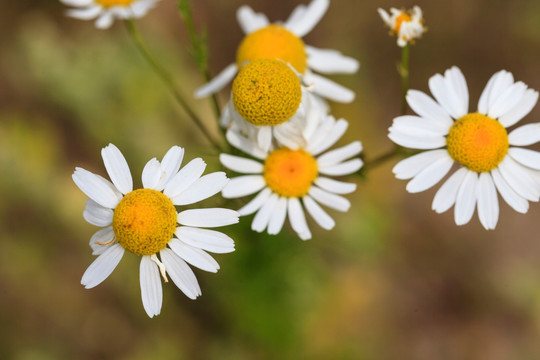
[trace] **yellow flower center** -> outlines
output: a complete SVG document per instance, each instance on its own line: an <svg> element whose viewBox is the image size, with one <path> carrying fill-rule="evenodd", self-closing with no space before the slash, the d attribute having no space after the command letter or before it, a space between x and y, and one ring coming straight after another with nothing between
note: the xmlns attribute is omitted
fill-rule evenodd
<svg viewBox="0 0 540 360"><path fill-rule="evenodd" d="M395 25L393 30L396 34L400 32L399 31L403 22L408 22L412 21L412 19L410 15L404 12L402 12L395 20Z"/></svg>
<svg viewBox="0 0 540 360"><path fill-rule="evenodd" d="M287 148L280 148L269 154L265 161L264 168L264 178L269 188L279 195L286 197L301 197L307 194L318 173L318 169L316 161L311 155L302 150L291 150Z"/></svg>
<svg viewBox="0 0 540 360"><path fill-rule="evenodd" d="M177 215L176 210L171 200L161 192L150 189L137 189L125 195L117 206L114 211L113 221L112 225L116 239L124 248L138 255L152 255L164 248L173 236L177 222Z"/></svg>
<svg viewBox="0 0 540 360"><path fill-rule="evenodd" d="M250 61L263 58L280 59L287 63L291 64L298 72L304 73L307 66L307 57L303 41L287 29L280 25L272 24L251 33L246 36L241 43L237 51L237 62L238 68L242 67L246 61Z"/></svg>
<svg viewBox="0 0 540 360"><path fill-rule="evenodd" d="M136 0L96 0L97 3L104 7L121 6L127 6L134 2Z"/></svg>
<svg viewBox="0 0 540 360"><path fill-rule="evenodd" d="M480 113L470 113L456 120L450 129L447 139L448 152L453 159L472 171L479 172L487 172L497 167L504 158L507 153L509 146L508 135L506 129L496 120Z"/></svg>
<svg viewBox="0 0 540 360"><path fill-rule="evenodd" d="M273 59L260 59L249 62L242 68L233 82L232 91L233 102L236 109L241 116L252 124L259 126L280 124L291 118L296 112L301 102L302 92L299 78L289 66L282 61Z"/></svg>

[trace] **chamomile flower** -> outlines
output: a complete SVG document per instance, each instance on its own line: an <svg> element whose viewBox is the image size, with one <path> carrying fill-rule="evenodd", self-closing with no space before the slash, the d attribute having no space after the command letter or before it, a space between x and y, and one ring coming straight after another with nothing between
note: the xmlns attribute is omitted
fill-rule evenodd
<svg viewBox="0 0 540 360"><path fill-rule="evenodd" d="M256 13L248 6L241 6L237 12L237 19L246 36L238 47L236 62L227 66L223 71L207 84L195 91L195 97L203 97L217 92L230 82L246 62L263 58L280 59L288 63L298 72L302 74L305 82L313 87L313 91L320 96L339 102L351 102L355 96L354 92L320 75L314 73L314 71L324 74L343 73L355 73L360 65L355 59L343 55L335 50L318 48L304 44L301 38L310 32L326 12L329 5L329 0L313 0L308 6L301 5L296 8L285 23L270 23L264 14Z"/></svg>
<svg viewBox="0 0 540 360"><path fill-rule="evenodd" d="M219 269L218 263L206 252L225 253L234 251L234 241L221 232L202 228L220 227L238 222L238 212L221 208L187 209L177 213L175 206L194 204L221 191L229 180L222 171L201 176L206 166L202 159L196 158L180 169L184 153L182 148L175 146L168 151L161 162L154 158L147 163L141 176L144 188L133 190L133 181L127 162L117 147L111 144L102 150L103 161L112 183L104 178L78 167L72 176L75 183L88 197L83 216L90 224L103 227L90 238L90 246L97 258L84 273L81 282L88 289L98 285L110 275L120 261L126 250L140 256L140 283L143 306L148 316L152 317L159 314L162 306L162 287L160 274L167 283L167 273L177 287L189 298L194 299L202 294L197 279L187 263L206 271L215 272Z"/></svg>
<svg viewBox="0 0 540 360"><path fill-rule="evenodd" d="M244 66L236 77L233 83L231 100L227 104L220 121L222 125L227 128L227 138L232 142L231 137L243 137L252 142L254 147L258 147L265 152L269 150L273 142L295 149L306 144L303 133L306 129L316 125L327 114L327 107L326 103L305 89L302 85L297 74L284 61L273 59L260 59L251 61Z"/></svg>
<svg viewBox="0 0 540 360"><path fill-rule="evenodd" d="M328 116L307 135L307 146L294 150L284 147L274 148L267 152L256 151L242 143L231 144L261 161L221 153L220 159L223 165L231 170L245 175L232 178L222 191L224 198L237 198L259 193L238 212L243 216L256 213L252 223L252 230L262 232L266 229L269 234L279 234L287 216L293 229L302 240L311 239L311 233L307 223L303 208L307 211L317 224L328 230L334 228L335 222L318 203L339 211L346 212L350 206L349 201L340 195L353 192L356 188L355 184L335 180L329 177L352 174L361 168L362 162L357 156L362 150L361 142L357 141L343 147L325 152L339 140L347 129L348 123L342 119L336 121L332 116Z"/></svg>
<svg viewBox="0 0 540 360"><path fill-rule="evenodd" d="M476 112L468 112L469 96L465 79L458 67L452 67L443 75L437 74L430 78L429 87L436 101L421 91L411 90L407 93L407 103L419 115L415 116L406 115L395 118L389 130L389 138L401 146L429 151L422 152L398 163L393 170L398 179L411 179L406 188L411 193L421 192L432 187L450 172L454 164L460 166L443 184L434 197L432 208L439 214L454 206L455 223L460 226L469 222L476 208L481 224L487 229L494 229L498 221L499 211L497 192L512 208L521 213L527 212L530 201L538 201L540 196L540 153L522 148L540 141L540 123L527 124L508 132L507 128L512 127L530 112L538 100L538 92L530 89L522 81L515 82L511 73L503 70L496 73L491 77L481 95Z"/></svg>
<svg viewBox="0 0 540 360"><path fill-rule="evenodd" d="M115 19L120 19L139 18L145 15L159 0L59 0L64 4L75 7L76 9L67 10L66 14L71 17L84 20L96 19L95 26L100 29L105 29L110 27Z"/></svg>
<svg viewBox="0 0 540 360"><path fill-rule="evenodd" d="M425 31L425 27L423 25L422 11L420 7L414 6L411 10L407 11L403 10L399 10L395 8L390 8L390 15L384 10L380 8L378 10L379 14L385 23L390 29L392 34L397 34L397 42L398 46L403 47L409 42L413 43L415 38L420 38Z"/></svg>

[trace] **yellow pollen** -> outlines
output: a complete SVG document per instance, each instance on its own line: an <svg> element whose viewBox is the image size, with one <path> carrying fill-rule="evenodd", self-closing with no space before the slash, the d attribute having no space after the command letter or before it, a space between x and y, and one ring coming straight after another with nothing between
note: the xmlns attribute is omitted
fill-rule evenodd
<svg viewBox="0 0 540 360"><path fill-rule="evenodd" d="M286 197L301 197L307 194L318 174L318 169L316 161L311 155L302 150L291 150L287 148L280 148L269 154L265 161L264 168L264 178L269 188L279 195Z"/></svg>
<svg viewBox="0 0 540 360"><path fill-rule="evenodd" d="M251 123L258 126L273 125L278 125L290 119L296 112L301 102L302 92L299 78L290 67L282 61L273 59L260 59L249 62L242 68L233 82L232 91L232 97L235 108L242 117Z"/></svg>
<svg viewBox="0 0 540 360"><path fill-rule="evenodd" d="M395 25L393 30L396 34L400 32L399 31L403 22L408 22L412 21L412 19L410 15L406 13L402 12L395 20Z"/></svg>
<svg viewBox="0 0 540 360"><path fill-rule="evenodd" d="M177 215L176 210L171 200L161 192L150 189L137 189L125 195L117 206L114 212L112 225L116 239L124 248L138 255L152 255L164 248L173 236L177 222Z"/></svg>
<svg viewBox="0 0 540 360"><path fill-rule="evenodd" d="M272 24L247 35L241 43L237 51L237 62L238 68L242 67L246 61L250 61L263 58L280 59L287 63L290 63L299 73L304 73L307 66L307 57L303 41L287 29L280 25Z"/></svg>
<svg viewBox="0 0 540 360"><path fill-rule="evenodd" d="M496 120L480 113L470 113L456 120L450 129L447 139L448 152L453 159L472 171L479 172L487 172L497 167L504 158L507 153L509 145L507 130Z"/></svg>
<svg viewBox="0 0 540 360"><path fill-rule="evenodd" d="M121 6L127 6L134 2L136 0L96 0L97 3L104 7Z"/></svg>

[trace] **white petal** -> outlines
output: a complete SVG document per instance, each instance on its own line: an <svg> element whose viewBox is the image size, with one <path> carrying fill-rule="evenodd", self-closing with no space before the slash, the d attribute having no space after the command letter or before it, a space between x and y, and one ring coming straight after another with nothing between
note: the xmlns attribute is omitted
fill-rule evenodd
<svg viewBox="0 0 540 360"><path fill-rule="evenodd" d="M322 155L317 158L317 162L318 166L334 165L339 163L344 160L357 155L362 151L362 146L360 141L355 141L350 144L334 150L328 152Z"/></svg>
<svg viewBox="0 0 540 360"><path fill-rule="evenodd" d="M304 213L302 207L298 198L288 198L288 208L287 210L289 218L290 223L293 229L298 235L302 240L306 240L311 239L311 233L307 224Z"/></svg>
<svg viewBox="0 0 540 360"><path fill-rule="evenodd" d="M278 234L281 230L285 221L287 213L287 199L284 197L280 197L277 202L273 209L273 211L268 224L268 234L273 235Z"/></svg>
<svg viewBox="0 0 540 360"><path fill-rule="evenodd" d="M116 267L120 261L124 253L124 248L118 243L107 248L86 270L81 280L81 284L85 286L88 289L95 287L105 280L112 272Z"/></svg>
<svg viewBox="0 0 540 360"><path fill-rule="evenodd" d="M88 199L83 213L83 218L89 223L96 226L102 227L107 226L111 224L113 219L113 211L100 205L91 199Z"/></svg>
<svg viewBox="0 0 540 360"><path fill-rule="evenodd" d="M395 165L392 171L395 175L397 179L408 179L412 178L438 160L439 160L448 156L448 153L446 149L439 149L419 153L401 161Z"/></svg>
<svg viewBox="0 0 540 360"><path fill-rule="evenodd" d="M205 97L211 94L217 93L233 80L238 70L237 65L234 63L230 64L217 75L209 82L195 91L194 96L196 98L200 98Z"/></svg>
<svg viewBox="0 0 540 360"><path fill-rule="evenodd" d="M249 140L242 136L237 132L230 129L226 132L226 138L229 143L234 147L256 158L261 159L265 159L267 155L267 152L262 150L257 144Z"/></svg>
<svg viewBox="0 0 540 360"><path fill-rule="evenodd" d="M415 149L428 150L434 149L442 147L446 145L446 138L441 135L430 135L426 136L426 134L418 135L414 135L409 132L406 133L400 130L396 130L390 127L388 137L394 142L399 145Z"/></svg>
<svg viewBox="0 0 540 360"><path fill-rule="evenodd" d="M221 208L206 208L204 209L191 209L182 211L178 215L178 223L188 226L203 227L219 227L238 223L239 219L239 213L233 210Z"/></svg>
<svg viewBox="0 0 540 360"><path fill-rule="evenodd" d="M274 136L277 141L279 145L289 148L293 150L297 150L298 148L306 146L306 141L302 134L302 129L299 129L297 125L293 124L291 120L286 122L278 125L274 127L273 132Z"/></svg>
<svg viewBox="0 0 540 360"><path fill-rule="evenodd" d="M416 136L427 136L431 137L436 136L443 136L448 134L450 127L433 120L429 118L423 118L418 116L410 115L397 116L399 117L394 118L393 123L391 129L394 131L398 131Z"/></svg>
<svg viewBox="0 0 540 360"><path fill-rule="evenodd" d="M77 7L85 7L90 5L95 1L93 0L60 0L63 4L72 6Z"/></svg>
<svg viewBox="0 0 540 360"><path fill-rule="evenodd" d="M307 72L304 76L304 82L309 86L313 86L313 92L323 97L337 102L344 103L349 103L353 101L355 97L355 93L351 90L335 82L317 74L311 72Z"/></svg>
<svg viewBox="0 0 540 360"><path fill-rule="evenodd" d="M477 186L477 202L478 214L480 221L486 230L494 230L498 220L499 212L499 208L496 190L491 175L485 172L480 174Z"/></svg>
<svg viewBox="0 0 540 360"><path fill-rule="evenodd" d="M326 191L338 194L348 194L353 192L356 190L357 184L338 181L330 178L320 176L313 182L318 186Z"/></svg>
<svg viewBox="0 0 540 360"><path fill-rule="evenodd" d="M328 132L321 132L318 138L316 140L315 138L310 141L306 150L314 156L315 156L323 152L335 144L344 134L348 127L348 123L345 119L340 119L336 121Z"/></svg>
<svg viewBox="0 0 540 360"><path fill-rule="evenodd" d="M110 11L104 11L101 15L95 22L95 24L96 28L101 29L106 29L110 27L113 23L114 19L113 13Z"/></svg>
<svg viewBox="0 0 540 360"><path fill-rule="evenodd" d="M328 0L313 0L305 9L305 10L300 14L304 16L297 16L294 18L294 22L290 22L286 23L286 27L292 32L299 37L302 37L309 33L325 14L328 8L330 1Z"/></svg>
<svg viewBox="0 0 540 360"><path fill-rule="evenodd" d="M265 188L255 197L249 202L240 209L239 208L238 213L242 216L249 215L259 210L268 199L272 193L272 192L269 188Z"/></svg>
<svg viewBox="0 0 540 360"><path fill-rule="evenodd" d="M465 100L465 94L458 93L451 82L448 77L437 74L429 78L429 87L431 92L437 101L452 117L456 119L466 114L467 110L463 111L463 104Z"/></svg>
<svg viewBox="0 0 540 360"><path fill-rule="evenodd" d="M536 170L540 170L540 152L532 150L520 148L511 147L508 151L509 155L515 160L523 165Z"/></svg>
<svg viewBox="0 0 540 360"><path fill-rule="evenodd" d="M521 165L517 164L510 156L506 156L498 167L502 176L508 185L519 195L529 201L538 201L540 194L540 190L537 183L534 180Z"/></svg>
<svg viewBox="0 0 540 360"><path fill-rule="evenodd" d="M168 151L163 158L161 164L161 168L164 175L164 179L159 189L160 192L164 187L172 178L178 172L182 162L184 155L184 149L178 146L173 146Z"/></svg>
<svg viewBox="0 0 540 360"><path fill-rule="evenodd" d="M506 71L502 70L495 74L493 77L494 80L489 90L487 104L487 108L486 115L491 109L491 108L502 93L514 83L514 79L512 74Z"/></svg>
<svg viewBox="0 0 540 360"><path fill-rule="evenodd" d="M528 201L516 193L508 184L504 179L501 174L499 169L495 167L491 172L492 177L498 191L509 206L510 206L515 210L520 213L525 213L529 210L529 205Z"/></svg>
<svg viewBox="0 0 540 360"><path fill-rule="evenodd" d="M513 108L504 114L498 119L501 124L506 128L511 126L515 124L527 115L529 114L536 104L538 99L538 92L531 89L528 89L522 97L520 102L516 104Z"/></svg>
<svg viewBox="0 0 540 360"><path fill-rule="evenodd" d="M321 166L318 173L326 175L337 176L348 175L356 172L361 168L363 164L362 160L358 159L354 159L336 165L326 166Z"/></svg>
<svg viewBox="0 0 540 360"><path fill-rule="evenodd" d="M189 245L175 238L174 238L169 241L168 245L174 252L188 263L202 270L215 273L219 269L219 265L212 256L211 256L203 250Z"/></svg>
<svg viewBox="0 0 540 360"><path fill-rule="evenodd" d="M489 116L496 119L507 113L522 101L527 87L523 82L516 82L500 94L490 106L489 110L487 114Z"/></svg>
<svg viewBox="0 0 540 360"><path fill-rule="evenodd" d="M255 12L248 6L244 5L238 9L236 14L238 22L242 30L245 34L249 34L270 24L267 18L264 14Z"/></svg>
<svg viewBox="0 0 540 360"><path fill-rule="evenodd" d="M328 49L321 49L310 46L306 46L305 48L308 56L308 66L309 68L324 74L341 73L345 73L349 74L354 73L359 69L359 62L354 58L342 55L339 51Z"/></svg>
<svg viewBox="0 0 540 360"><path fill-rule="evenodd" d="M151 318L159 314L162 306L163 295L159 269L157 264L153 261L149 255L143 255L140 264L140 281L141 295L143 306L147 314Z"/></svg>
<svg viewBox="0 0 540 360"><path fill-rule="evenodd" d="M186 205L198 202L208 198L220 192L229 181L224 172L214 172L201 177L193 183L190 187L180 194L171 199L174 205Z"/></svg>
<svg viewBox="0 0 540 360"><path fill-rule="evenodd" d="M519 127L509 133L508 138L510 144L516 146L526 146L534 144L540 141L540 123L531 123Z"/></svg>
<svg viewBox="0 0 540 360"><path fill-rule="evenodd" d="M223 198L234 198L241 197L252 194L260 190L266 186L266 183L262 175L247 175L236 177L231 179L223 189L222 194Z"/></svg>
<svg viewBox="0 0 540 360"><path fill-rule="evenodd" d="M147 162L143 170L142 175L142 179L143 187L147 189L152 189L157 190L162 177L161 166L159 162L155 157Z"/></svg>
<svg viewBox="0 0 540 360"><path fill-rule="evenodd" d="M278 196L275 194L271 194L266 202L262 206L255 216L253 220L251 228L257 232L263 232L267 227L273 212L278 200Z"/></svg>
<svg viewBox="0 0 540 360"><path fill-rule="evenodd" d="M250 174L261 174L263 171L263 164L257 161L237 156L226 154L220 154L220 162L226 167L231 170L239 173Z"/></svg>
<svg viewBox="0 0 540 360"><path fill-rule="evenodd" d="M445 71L445 75L447 83L450 84L458 96L459 104L458 111L464 114L468 113L469 101L469 97L467 84L464 75L458 67L454 66L453 67Z"/></svg>
<svg viewBox="0 0 540 360"><path fill-rule="evenodd" d="M469 171L466 168L462 167L449 177L446 181L437 192L433 200L432 205L432 209L438 213L442 213L446 211L452 207L455 203L457 198L458 191L466 176Z"/></svg>
<svg viewBox="0 0 540 360"><path fill-rule="evenodd" d="M114 144L109 144L108 146L102 149L101 154L108 174L112 182L121 193L126 194L133 190L133 182L129 167L124 157L118 148Z"/></svg>
<svg viewBox="0 0 540 360"><path fill-rule="evenodd" d="M314 201L311 197L307 195L303 197L303 203L307 211L314 220L324 229L328 230L332 229L335 225L335 221Z"/></svg>
<svg viewBox="0 0 540 360"><path fill-rule="evenodd" d="M440 159L439 159L434 162L425 168L416 175L406 186L406 190L411 193L416 193L424 191L432 187L440 181L450 170L454 162L452 158L448 154Z"/></svg>
<svg viewBox="0 0 540 360"><path fill-rule="evenodd" d="M272 127L270 126L263 126L258 128L257 137L257 141L258 145L263 151L267 152L269 151L272 144Z"/></svg>
<svg viewBox="0 0 540 360"><path fill-rule="evenodd" d="M468 223L472 217L474 213L476 202L476 188L478 180L478 176L476 172L468 171L464 178L458 191L456 200L456 204L454 210L455 221L458 226L463 225Z"/></svg>
<svg viewBox="0 0 540 360"><path fill-rule="evenodd" d="M234 240L222 232L206 229L202 229L193 227L181 226L176 229L175 234L181 241L194 247L200 248L204 250L216 253L228 253L234 251Z"/></svg>
<svg viewBox="0 0 540 360"><path fill-rule="evenodd" d="M183 167L166 185L163 193L171 199L180 194L193 184L196 180L200 178L206 167L206 163L200 158L195 158Z"/></svg>
<svg viewBox="0 0 540 360"><path fill-rule="evenodd" d="M100 255L107 250L110 245L102 245L100 244L110 243L113 239L115 235L113 231L112 226L108 226L94 233L90 240L89 245L93 251L91 255Z"/></svg>
<svg viewBox="0 0 540 360"><path fill-rule="evenodd" d="M101 205L108 208L114 209L118 203L122 198L122 194L116 189L112 183L100 176L81 168L76 168L72 176L75 183L83 193L96 202Z"/></svg>
<svg viewBox="0 0 540 360"><path fill-rule="evenodd" d="M162 260L168 274L176 286L190 299L195 299L201 295L201 290L197 280L193 272L184 260L183 260L171 250L167 248L160 251L161 260Z"/></svg>
<svg viewBox="0 0 540 360"><path fill-rule="evenodd" d="M425 119L434 123L434 127L436 123L437 128L445 134L447 134L449 129L453 124L453 121L445 109L426 94L420 91L414 90L408 90L406 97L407 101L412 110Z"/></svg>
<svg viewBox="0 0 540 360"><path fill-rule="evenodd" d="M77 19L85 20L89 20L95 18L102 12L102 8L99 6L93 6L83 9L70 9L66 11L66 15Z"/></svg>
<svg viewBox="0 0 540 360"><path fill-rule="evenodd" d="M339 211L344 212L348 211L350 207L350 202L345 198L339 195L331 193L316 187L312 186L308 193L311 197L320 203L326 206Z"/></svg>

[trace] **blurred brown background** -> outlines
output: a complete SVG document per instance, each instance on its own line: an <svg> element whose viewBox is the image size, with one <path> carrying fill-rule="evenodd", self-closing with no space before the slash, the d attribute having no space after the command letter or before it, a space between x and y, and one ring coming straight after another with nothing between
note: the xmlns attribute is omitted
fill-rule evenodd
<svg viewBox="0 0 540 360"><path fill-rule="evenodd" d="M95 229L81 218L86 197L75 187L70 177L75 165L105 175L99 150L111 141L124 152L138 185L144 163L153 156L160 158L174 143L186 147L186 159L203 156L213 170L218 168L217 157L136 51L120 22L107 31L94 29L92 22L64 18L65 6L54 0L23 0L4 3L0 15L0 273L0 359L30 360L69 359L300 359L531 360L540 358L540 277L539 204L532 204L528 214L518 214L503 203L496 231L485 231L475 216L469 225L456 227L452 211L439 216L430 209L436 188L420 194L406 194L404 181L394 179L391 170L397 157L368 173L350 197L353 207L347 214L330 213L337 219L337 228L328 233L310 222L315 237L306 243L296 238L288 226L281 236L260 235L249 231L251 217L224 231L236 238L236 253L215 256L222 268L216 275L195 270L204 295L196 301L188 300L172 283L164 285L164 303L161 315L149 320L141 306L137 257L127 254L112 275L96 289L86 290L78 282L93 258L87 244ZM429 31L411 49L411 88L427 91L429 77L456 64L464 71L469 87L472 112L491 74L504 68L536 90L540 89L540 1L469 0L404 2L357 0L333 2L323 20L304 40L310 45L337 49L358 59L362 65L358 74L331 77L356 91L357 98L353 104L331 104L334 115L350 120L351 126L343 141L362 140L368 160L392 148L386 132L400 106L400 89L396 66L400 52L376 12L376 8L422 6ZM208 27L211 71L214 75L233 60L242 35L234 11L245 2L275 21L286 19L295 6L308 1L222 1L198 0L192 2L196 25ZM188 52L188 37L172 1L164 0L138 24L153 51L171 71L187 96L203 82ZM217 130L208 101L188 99L212 129ZM540 111L538 105L524 122L538 122ZM227 99L224 91L219 97L223 105Z"/></svg>

